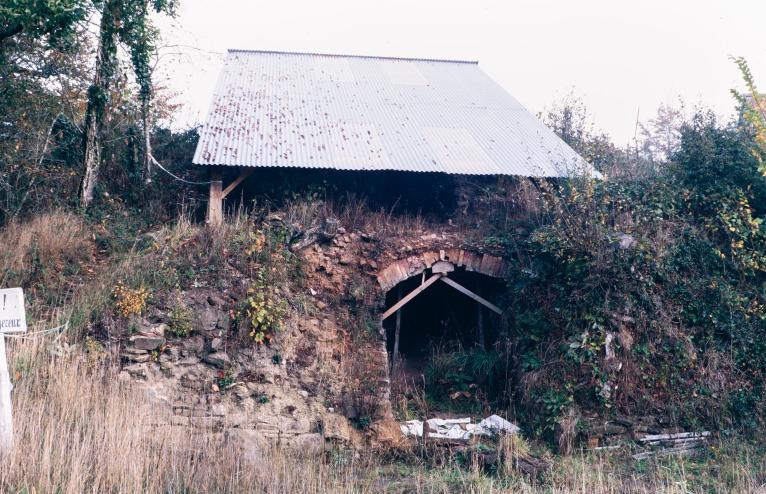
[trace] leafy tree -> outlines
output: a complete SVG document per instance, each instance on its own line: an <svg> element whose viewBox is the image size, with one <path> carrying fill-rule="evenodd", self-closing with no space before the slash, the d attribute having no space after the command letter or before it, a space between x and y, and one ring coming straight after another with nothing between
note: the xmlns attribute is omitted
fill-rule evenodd
<svg viewBox="0 0 766 494"><path fill-rule="evenodd" d="M67 205L72 198L60 191L77 190L82 140L80 125L90 71L91 47L88 36L76 36L75 41L63 51L51 49L46 39L36 39L22 32L5 42L3 49L4 63L0 63L0 224L21 214Z"/></svg>
<svg viewBox="0 0 766 494"><path fill-rule="evenodd" d="M62 166L74 161L67 160L54 164L46 159L57 146L56 137L65 127L77 131L76 123L81 120L80 97L83 88L81 82L88 69L87 55L89 48L86 24L96 5L95 0L3 0L0 4L0 117L0 215L0 222L18 215L30 201L38 206L59 204L66 201L66 196L49 193L41 195L40 190L67 190L73 185L59 181L72 170L63 171Z"/></svg>
<svg viewBox="0 0 766 494"><path fill-rule="evenodd" d="M539 182L544 194L543 212L528 236L500 225L491 242L508 248L508 258L517 260L507 296L512 349L507 358L516 358L514 381L525 384L514 389L513 401L522 404L532 428L542 432L555 430L557 422L570 408L621 414L650 413L674 417L683 423L727 427L763 424L766 399L766 340L762 337L766 328L766 236L762 223L766 213L766 182L759 169L762 155L758 150L759 120L720 122L712 112L700 112L677 124L667 117L660 127L672 131L656 174L627 180ZM553 126L571 146L583 152L592 138L586 121L577 111L559 112ZM757 94L746 99L751 109L758 102Z"/></svg>
<svg viewBox="0 0 766 494"><path fill-rule="evenodd" d="M740 264L740 272L766 273L766 234L761 227L762 220L766 212L766 183L759 171L759 157L752 152L753 138L748 129L719 125L713 112L699 113L681 127L679 149L672 157L672 178L682 194L684 207L711 240L718 244L718 252L722 257Z"/></svg>
<svg viewBox="0 0 766 494"><path fill-rule="evenodd" d="M84 144L84 173L81 187L80 198L81 205L87 207L92 201L101 163L102 136L105 113L107 108L109 89L117 67L117 51L120 44L126 48L130 55L131 63L139 88L146 138L144 143L148 143L148 107L151 96L151 72L150 59L158 33L152 25L149 17L150 11L175 15L176 0L105 0L102 10L99 32L99 45L96 63L96 72L88 93L88 106L86 112ZM146 149L147 159L150 150Z"/></svg>
<svg viewBox="0 0 766 494"><path fill-rule="evenodd" d="M54 48L63 48L72 43L78 28L86 20L92 9L92 3L88 0L4 0L0 5L0 57L2 57L3 48L10 39L22 34L26 35L32 38L46 38L49 45Z"/></svg>
<svg viewBox="0 0 766 494"><path fill-rule="evenodd" d="M752 152L754 157L758 160L760 171L766 175L766 162L763 160L766 155L766 98L758 90L753 76L745 59L741 57L732 58L740 71L746 86L747 93L741 93L732 89L732 94L739 103L741 107L743 121L750 126L754 133Z"/></svg>
<svg viewBox="0 0 766 494"><path fill-rule="evenodd" d="M604 172L609 176L624 175L629 168L628 157L627 153L615 146L608 134L595 132L591 117L583 101L571 94L561 102L548 109L543 118L543 122L571 147L598 170Z"/></svg>
<svg viewBox="0 0 766 494"><path fill-rule="evenodd" d="M645 158L656 166L669 160L672 155L679 149L680 141L680 131L684 117L684 109L683 104L679 107L662 104L658 109L655 117L644 123L639 124L641 131L641 147Z"/></svg>

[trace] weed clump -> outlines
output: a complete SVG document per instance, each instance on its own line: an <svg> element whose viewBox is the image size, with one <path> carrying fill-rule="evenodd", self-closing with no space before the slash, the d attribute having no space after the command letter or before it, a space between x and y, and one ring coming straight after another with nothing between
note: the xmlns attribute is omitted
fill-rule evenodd
<svg viewBox="0 0 766 494"><path fill-rule="evenodd" d="M256 281L248 290L243 311L249 327L248 335L258 344L263 344L269 342L275 333L281 329L286 312L286 305L284 301L278 294L275 288Z"/></svg>
<svg viewBox="0 0 766 494"><path fill-rule="evenodd" d="M178 337L185 337L191 334L193 327L193 313L188 307L179 300L178 300L171 309L169 316L169 323L168 328L171 334Z"/></svg>
<svg viewBox="0 0 766 494"><path fill-rule="evenodd" d="M148 288L142 286L132 289L127 287L120 281L113 290L113 297L115 301L115 308L118 314L123 317L127 317L140 314L144 309L150 296L150 292Z"/></svg>

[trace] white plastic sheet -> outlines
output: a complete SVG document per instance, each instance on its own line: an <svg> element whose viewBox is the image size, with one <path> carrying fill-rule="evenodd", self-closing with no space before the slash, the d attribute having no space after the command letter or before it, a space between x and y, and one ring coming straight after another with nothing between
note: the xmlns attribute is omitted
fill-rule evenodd
<svg viewBox="0 0 766 494"><path fill-rule="evenodd" d="M473 432L475 434L480 434L492 436L500 433L507 434L514 434L520 431L519 427L497 415L492 415L479 422Z"/></svg>

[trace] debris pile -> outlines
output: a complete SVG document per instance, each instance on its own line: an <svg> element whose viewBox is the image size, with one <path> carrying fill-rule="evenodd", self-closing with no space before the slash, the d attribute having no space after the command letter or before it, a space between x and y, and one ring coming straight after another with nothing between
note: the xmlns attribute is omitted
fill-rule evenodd
<svg viewBox="0 0 766 494"><path fill-rule="evenodd" d="M426 428L428 439L447 440L468 441L477 436L493 437L499 435L506 435L515 434L520 431L519 427L497 415L492 415L475 424L471 423L471 418L447 419L433 418L424 422L417 420L411 420L399 425L404 436L423 437Z"/></svg>
<svg viewBox="0 0 766 494"><path fill-rule="evenodd" d="M711 434L707 431L700 432L688 432L672 434L657 434L647 435L638 439L638 442L648 450L632 455L634 459L639 460L649 458L655 456L664 456L676 454L683 455L696 453L699 449L707 444Z"/></svg>

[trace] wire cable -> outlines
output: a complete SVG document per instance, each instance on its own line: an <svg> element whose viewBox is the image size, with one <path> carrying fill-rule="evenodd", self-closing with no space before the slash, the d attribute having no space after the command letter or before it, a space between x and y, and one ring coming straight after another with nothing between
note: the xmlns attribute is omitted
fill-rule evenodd
<svg viewBox="0 0 766 494"><path fill-rule="evenodd" d="M153 155L149 154L151 161L162 170L169 175L175 179L182 182L192 185L209 185L213 181L206 181L202 182L192 181L186 180L172 173L159 163L159 161L155 159Z"/></svg>

